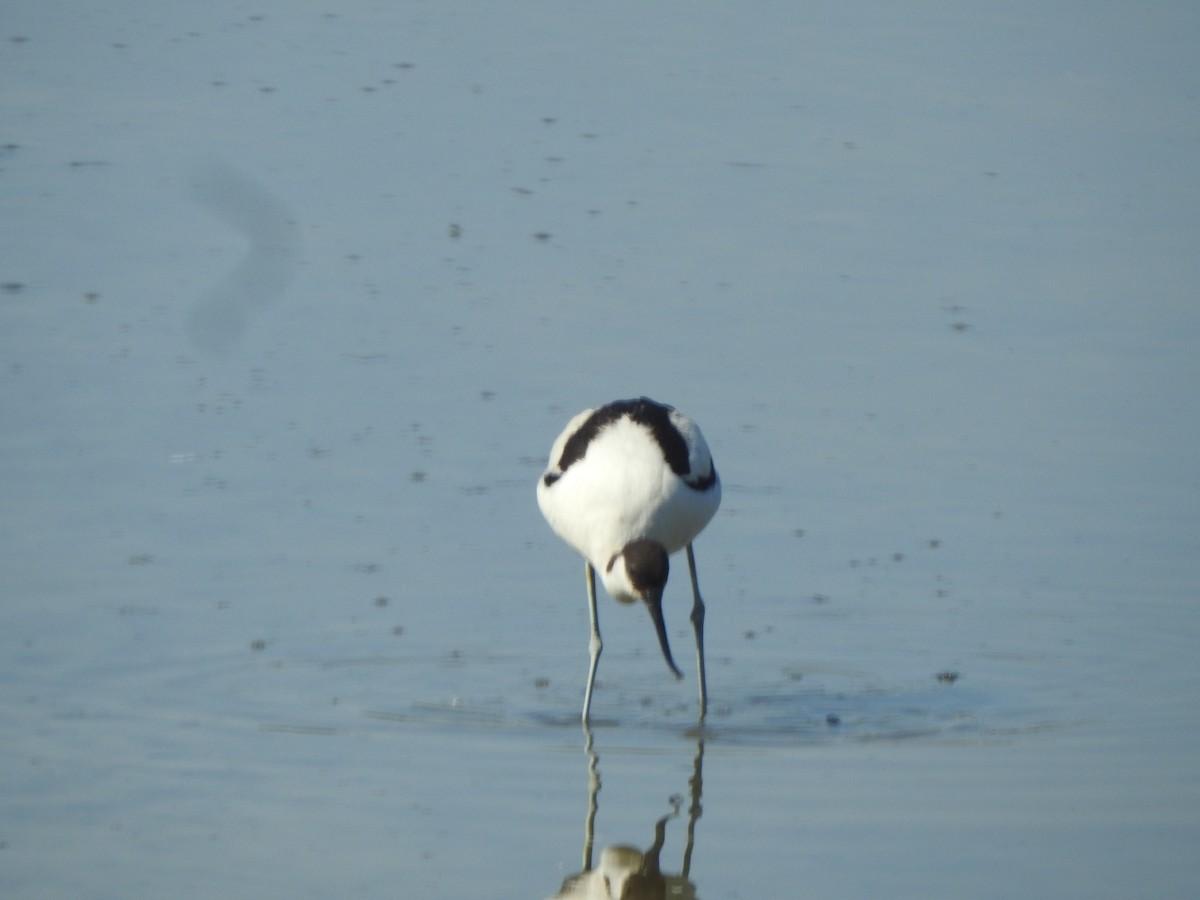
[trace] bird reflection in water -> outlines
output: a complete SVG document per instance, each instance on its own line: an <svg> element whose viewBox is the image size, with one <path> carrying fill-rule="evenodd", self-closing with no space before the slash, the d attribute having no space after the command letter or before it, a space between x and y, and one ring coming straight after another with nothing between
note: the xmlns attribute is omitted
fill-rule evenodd
<svg viewBox="0 0 1200 900"><path fill-rule="evenodd" d="M655 822L653 843L644 851L629 845L608 846L601 851L598 865L593 866L593 839L600 784L597 755L594 749L592 731L585 727L585 748L588 758L589 784L589 802L585 830L582 871L565 879L561 888L550 900L665 900L669 898L696 900L695 888L689 879L696 823L701 814L703 739L697 738L692 776L689 780L689 798L686 839L681 872L673 875L662 872L660 857L665 841L668 822L680 815L683 799L679 794L669 799L674 810Z"/></svg>

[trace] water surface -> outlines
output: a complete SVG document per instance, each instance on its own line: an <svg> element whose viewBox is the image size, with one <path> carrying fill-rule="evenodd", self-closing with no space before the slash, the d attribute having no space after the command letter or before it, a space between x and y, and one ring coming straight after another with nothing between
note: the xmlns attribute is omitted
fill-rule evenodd
<svg viewBox="0 0 1200 900"><path fill-rule="evenodd" d="M8 3L0 46L6 129L0 156L0 685L0 889L6 897L550 897L611 846L681 897L1192 897L1200 816L1198 375L1197 16L1190 6L954 9L924 4L895 13L859 6L466 4L69 5ZM695 546L706 601L711 715L697 731L693 683L669 677L644 614L604 601L604 645L590 742L577 721L588 657L582 566L539 519L533 489L552 439L578 408L642 393L676 405L701 422L725 483L724 507ZM664 608L681 659L690 639L688 584L678 563Z"/></svg>

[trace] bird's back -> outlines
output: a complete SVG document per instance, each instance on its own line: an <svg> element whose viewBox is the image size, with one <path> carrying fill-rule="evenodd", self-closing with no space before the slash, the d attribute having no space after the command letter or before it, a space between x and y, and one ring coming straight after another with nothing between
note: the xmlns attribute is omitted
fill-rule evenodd
<svg viewBox="0 0 1200 900"><path fill-rule="evenodd" d="M538 485L538 505L557 535L596 565L603 567L609 558L631 540L645 537L663 544L670 554L682 549L702 530L715 513L720 501L720 486L703 440L693 423L671 410L675 426L685 425L682 436L686 441L696 464L707 470L697 473L702 488L692 487L668 465L661 444L649 427L627 415L618 415L589 436L582 458L572 460L563 471L558 465L570 438L585 424L594 411L588 410L573 419L552 450L551 467Z"/></svg>

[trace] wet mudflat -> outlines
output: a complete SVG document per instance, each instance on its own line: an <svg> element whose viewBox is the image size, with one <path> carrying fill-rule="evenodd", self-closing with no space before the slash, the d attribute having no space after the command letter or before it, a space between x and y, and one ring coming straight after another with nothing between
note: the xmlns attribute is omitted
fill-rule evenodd
<svg viewBox="0 0 1200 900"><path fill-rule="evenodd" d="M7 130L0 153L0 684L0 889L6 897L555 897L625 876L678 897L1192 896L1198 867L1200 694L1198 407L1196 16L1183 4L1155 16L1047 11L806 11L770 2L733 8L399 5L393 8L81 6L71 17L17 2L0 28ZM700 420L726 486L722 509L695 546L708 610L710 716L696 728L694 684L669 677L644 611L602 603L605 646L589 734L578 723L588 653L582 566L540 520L532 488L565 417L586 405L646 393ZM690 679L687 569L677 559L663 606L679 661Z"/></svg>

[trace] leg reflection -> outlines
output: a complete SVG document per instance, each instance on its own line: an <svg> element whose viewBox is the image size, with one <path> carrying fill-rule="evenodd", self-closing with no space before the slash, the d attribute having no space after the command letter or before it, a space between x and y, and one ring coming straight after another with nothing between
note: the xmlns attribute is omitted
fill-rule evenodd
<svg viewBox="0 0 1200 900"><path fill-rule="evenodd" d="M600 779L598 767L598 756L595 751L593 735L590 727L585 724L585 749L588 759L588 774L589 797L588 810L585 827L585 837L583 853L582 872L589 872L592 868L592 861L595 823L598 807L598 796L600 788Z"/></svg>
<svg viewBox="0 0 1200 900"><path fill-rule="evenodd" d="M683 900L695 900L695 887L690 880L696 825L701 814L702 768L704 745L702 738L697 738L692 775L688 782L688 823L681 871L677 875L662 872L661 856L665 844L668 821L679 816L685 798L678 794L670 796L672 811L655 821L653 842L644 852L631 845L612 845L601 850L598 866L593 867L594 833L601 779L591 728L584 726L585 750L588 760L588 809L585 825L582 871L568 877L552 900L575 898L606 897L639 900L669 896Z"/></svg>

